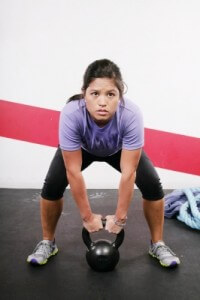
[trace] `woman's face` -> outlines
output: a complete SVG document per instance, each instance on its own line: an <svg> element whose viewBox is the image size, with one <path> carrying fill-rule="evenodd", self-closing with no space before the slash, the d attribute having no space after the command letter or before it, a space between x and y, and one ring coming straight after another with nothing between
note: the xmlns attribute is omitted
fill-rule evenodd
<svg viewBox="0 0 200 300"><path fill-rule="evenodd" d="M85 99L86 103L86 107L91 116L94 120L98 126L104 126L112 117L115 113L117 109L120 98L120 93L113 80L109 78L97 78L92 81L86 90L84 94Z"/></svg>

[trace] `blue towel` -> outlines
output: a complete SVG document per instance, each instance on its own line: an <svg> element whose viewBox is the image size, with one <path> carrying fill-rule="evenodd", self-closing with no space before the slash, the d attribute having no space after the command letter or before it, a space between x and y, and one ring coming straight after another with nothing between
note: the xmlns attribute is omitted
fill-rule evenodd
<svg viewBox="0 0 200 300"><path fill-rule="evenodd" d="M179 212L181 205L187 201L187 198L183 190L175 190L169 194L168 193L165 197L165 208L164 206L165 212L165 217L170 218L176 217L176 216Z"/></svg>
<svg viewBox="0 0 200 300"><path fill-rule="evenodd" d="M169 194L166 195L165 200L165 217L170 218L176 217L179 220L183 222L187 225L195 229L199 229L200 231L200 188L187 188L189 189L175 190Z"/></svg>

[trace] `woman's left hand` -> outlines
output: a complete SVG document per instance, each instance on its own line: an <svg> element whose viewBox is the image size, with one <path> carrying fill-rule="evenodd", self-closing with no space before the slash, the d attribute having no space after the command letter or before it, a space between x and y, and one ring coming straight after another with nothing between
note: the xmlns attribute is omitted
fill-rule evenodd
<svg viewBox="0 0 200 300"><path fill-rule="evenodd" d="M109 215L105 217L106 221L106 223L105 230L106 230L110 233L118 234L122 229L122 227L115 224L115 215Z"/></svg>

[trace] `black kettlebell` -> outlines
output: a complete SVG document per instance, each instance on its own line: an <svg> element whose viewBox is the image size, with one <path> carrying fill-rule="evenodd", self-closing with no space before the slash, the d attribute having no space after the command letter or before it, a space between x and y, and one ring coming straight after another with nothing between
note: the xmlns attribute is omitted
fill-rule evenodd
<svg viewBox="0 0 200 300"><path fill-rule="evenodd" d="M86 259L88 264L92 269L96 271L103 272L111 271L114 269L118 262L120 257L120 254L118 249L122 243L124 239L124 229L121 230L119 234L117 234L116 239L114 242L105 239L101 239L94 241L91 240L90 234L87 230L87 229L83 227L82 232L82 236L83 240L87 247L88 248L86 252ZM103 220L103 225L105 228L105 220Z"/></svg>

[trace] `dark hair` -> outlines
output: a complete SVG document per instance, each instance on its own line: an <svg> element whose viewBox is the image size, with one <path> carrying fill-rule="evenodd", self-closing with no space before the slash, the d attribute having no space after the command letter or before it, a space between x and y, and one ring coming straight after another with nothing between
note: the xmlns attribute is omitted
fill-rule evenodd
<svg viewBox="0 0 200 300"><path fill-rule="evenodd" d="M121 99L123 97L124 89L124 84L122 78L121 72L118 66L113 62L107 59L100 59L102 60L97 60L90 64L87 68L83 77L83 80L82 91L85 91L93 80L97 78L108 78L113 79L115 84L119 91ZM83 98L83 94L76 94L68 99L68 103L69 102L73 100L79 100Z"/></svg>

